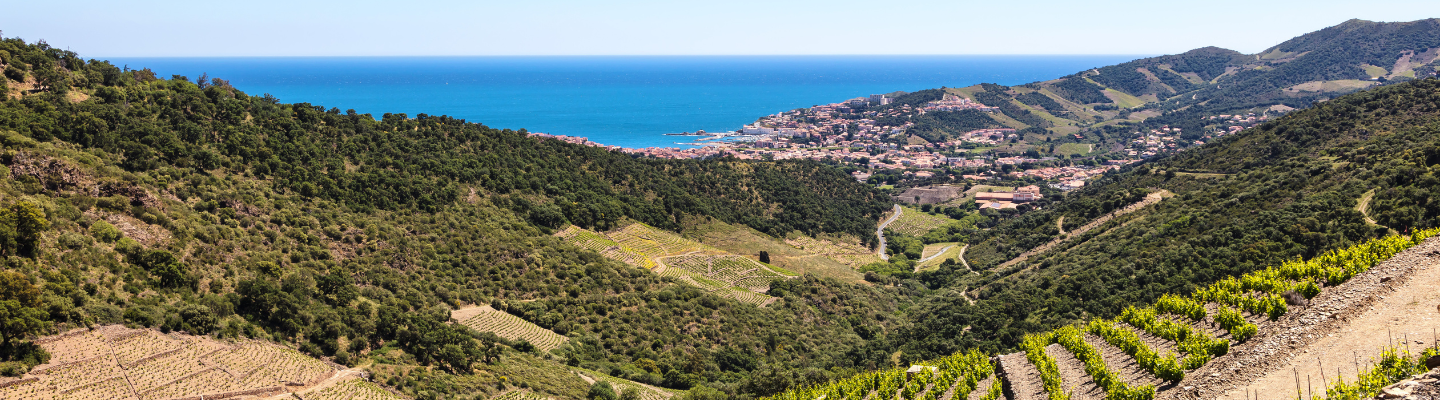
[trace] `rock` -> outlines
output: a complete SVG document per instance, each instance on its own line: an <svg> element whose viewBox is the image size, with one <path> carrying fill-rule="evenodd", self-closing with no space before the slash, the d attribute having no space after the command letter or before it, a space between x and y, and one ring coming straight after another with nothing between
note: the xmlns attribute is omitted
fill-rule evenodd
<svg viewBox="0 0 1440 400"><path fill-rule="evenodd" d="M1394 278L1392 277L1386 276L1388 277L1382 277L1380 280L1381 283L1386 283L1392 280Z"/></svg>
<svg viewBox="0 0 1440 400"><path fill-rule="evenodd" d="M1425 363L1426 367L1430 369L1434 369L1440 366L1440 355L1436 355L1438 356L1433 356L1427 359Z"/></svg>
<svg viewBox="0 0 1440 400"><path fill-rule="evenodd" d="M1381 398L1403 398L1410 395L1413 391L1406 389L1391 388L1382 389Z"/></svg>

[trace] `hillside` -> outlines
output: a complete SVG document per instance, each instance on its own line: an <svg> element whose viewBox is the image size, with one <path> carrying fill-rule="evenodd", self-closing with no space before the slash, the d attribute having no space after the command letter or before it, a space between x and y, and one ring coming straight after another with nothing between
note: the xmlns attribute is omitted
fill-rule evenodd
<svg viewBox="0 0 1440 400"><path fill-rule="evenodd" d="M973 349L929 360L917 360L909 368L869 372L827 384L794 389L768 399L797 400L820 398L875 399L1007 398L1012 400L1282 398L1368 399L1385 387L1435 367L1440 358L1440 342L1420 340L1425 331L1440 327L1434 319L1410 315L1421 307L1419 299L1436 300L1433 279L1440 271L1436 262L1439 228L1375 239L1304 260L1296 259L1240 276L1228 278L1187 296L1167 295L1147 307L1130 306L1114 319L1092 318L1048 331L1023 335L1020 352L993 356ZM1407 395L1389 389L1375 398L1403 398ZM1300 385L1300 368L1305 370L1307 384ZM1327 377L1325 360L1335 369Z"/></svg>
<svg viewBox="0 0 1440 400"><path fill-rule="evenodd" d="M763 308L730 299L565 242L551 235L568 225L606 232L634 222L678 233L686 220L711 220L777 238L811 234L874 244L876 221L889 208L888 197L837 170L809 161L754 162L731 159L676 161L645 159L440 116L370 115L248 94L220 79L159 78L146 69L128 70L39 43L0 39L0 176L0 251L5 263L0 295L7 326L0 352L0 372L14 376L49 360L26 339L89 326L120 324L227 339L241 337L268 341L349 367L361 367L409 397L452 392L489 396L518 388L542 396L581 397L590 385L569 369L581 368L644 384L682 390L704 383L735 393L772 393L800 381L820 381L853 364L844 356L902 321L891 316L906 300L895 291L810 275L776 285L758 278L738 283L751 291L769 291ZM458 320L451 313L489 305L510 315ZM850 328L864 320L863 335ZM810 371L801 378L785 371Z"/></svg>
<svg viewBox="0 0 1440 400"><path fill-rule="evenodd" d="M1147 58L1078 72L1058 79L1010 87L993 84L926 90L897 97L893 104L879 109L924 105L948 93L1000 108L992 114L978 111L936 112L890 121L879 119L877 124L898 126L909 120L916 124L908 132L933 143L948 140L973 129L1014 128L1022 132L1019 143L1004 147L1015 154L1031 148L1047 155L1067 143L1098 143L1101 149L1117 150L1124 147L1132 132L1164 126L1179 128L1184 144L1222 134L1233 122L1205 117L1253 113L1272 117L1347 93L1374 86L1433 76L1440 67L1440 18L1408 22L1389 23L1354 20L1291 39L1252 56L1211 46L1178 54Z"/></svg>
<svg viewBox="0 0 1440 400"><path fill-rule="evenodd" d="M932 297L908 317L913 324L894 345L919 357L934 357L973 347L995 352L1018 345L1022 334L1090 318L1118 315L1125 306L1153 301L1164 293L1190 293L1214 281L1299 257L1309 257L1385 234L1435 226L1440 211L1429 197L1438 182L1432 177L1437 158L1432 154L1438 140L1440 79L1424 79L1348 95L1290 115L1201 148L1132 166L1068 195L1053 207L1024 215L971 238L965 257L980 276L956 265L914 278L936 288L966 288L973 306L955 294ZM1060 218L1070 232L1159 190L1173 192L1174 196L1108 220L1089 232L1072 237L1059 235L1057 222ZM1021 253L1061 237L1067 238L1047 250L1012 263ZM1373 190L1373 200L1363 209L1357 204Z"/></svg>

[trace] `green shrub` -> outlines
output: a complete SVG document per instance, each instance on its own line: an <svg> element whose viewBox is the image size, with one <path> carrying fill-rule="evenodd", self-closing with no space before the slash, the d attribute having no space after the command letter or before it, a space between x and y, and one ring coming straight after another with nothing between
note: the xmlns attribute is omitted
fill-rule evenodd
<svg viewBox="0 0 1440 400"><path fill-rule="evenodd" d="M105 221L99 221L91 225L90 229L91 235L102 242L111 243L121 239L123 237L123 233L115 226Z"/></svg>

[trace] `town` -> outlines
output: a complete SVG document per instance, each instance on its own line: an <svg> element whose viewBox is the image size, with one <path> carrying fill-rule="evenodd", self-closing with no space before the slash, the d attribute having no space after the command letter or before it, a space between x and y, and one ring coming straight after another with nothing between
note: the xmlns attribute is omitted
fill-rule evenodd
<svg viewBox="0 0 1440 400"><path fill-rule="evenodd" d="M1017 154L996 152L992 150L1020 141L1021 135L1013 128L976 129L953 135L951 139L941 142L916 141L906 133L914 123L884 124L876 121L894 121L928 113L970 110L988 113L998 113L998 108L947 93L941 99L913 107L907 104L892 105L891 95L874 95L768 115L736 131L717 134L702 140L699 148L656 147L632 149L594 143L582 137L533 133L529 135L606 148L638 156L669 159L702 159L725 156L741 159L810 159L846 167L858 181L892 185L897 180L924 180L945 174L946 180L1028 180L1062 190L1071 190L1085 186L1086 181L1127 164L1159 155L1183 150L1239 131L1269 119L1269 115L1219 115L1205 118L1214 128L1198 139L1184 140L1181 128L1166 126L1133 132L1124 145L1102 157L1083 157L1079 154L1063 155L1026 151ZM1091 143L1085 153L1093 153L1096 145ZM887 179L872 179L883 175Z"/></svg>

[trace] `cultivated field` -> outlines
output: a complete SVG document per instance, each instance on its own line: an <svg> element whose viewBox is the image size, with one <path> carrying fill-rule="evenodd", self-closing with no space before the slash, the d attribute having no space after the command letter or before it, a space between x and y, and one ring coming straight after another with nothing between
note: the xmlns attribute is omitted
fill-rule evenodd
<svg viewBox="0 0 1440 400"><path fill-rule="evenodd" d="M505 312L496 310L487 305L452 311L452 317L462 324L479 332L492 332L503 338L511 340L525 340L546 352L558 348L569 339L537 325Z"/></svg>
<svg viewBox="0 0 1440 400"><path fill-rule="evenodd" d="M622 228L602 233L592 232L572 225L554 235L570 243L594 251L608 258L651 270L656 266L654 258L694 251L718 251L718 250L675 234L640 223L633 223Z"/></svg>
<svg viewBox="0 0 1440 400"><path fill-rule="evenodd" d="M805 236L797 236L784 241L789 245L808 252L821 255L851 267L857 267L868 264L882 261L875 252L862 246L858 240L823 240Z"/></svg>
<svg viewBox="0 0 1440 400"><path fill-rule="evenodd" d="M517 390L509 391L493 397L492 400L548 400L552 398L545 396L526 390L518 389Z"/></svg>
<svg viewBox="0 0 1440 400"><path fill-rule="evenodd" d="M786 276L766 266L742 256L727 254L723 251L696 241L640 223L633 224L601 234L570 226L555 235L566 241L597 252L604 256L632 265L653 270L660 275L674 277L680 281L718 295L761 306L769 304L774 298L762 294L769 289L769 280Z"/></svg>
<svg viewBox="0 0 1440 400"><path fill-rule="evenodd" d="M955 258L958 256L963 245L956 242L945 242L926 245L922 253L922 257L916 267L916 272L937 269L945 260Z"/></svg>
<svg viewBox="0 0 1440 400"><path fill-rule="evenodd" d="M943 215L936 215L923 212L915 208L904 207L902 212L899 218L888 226L887 229L902 234L913 236L922 236L931 231L955 220Z"/></svg>
<svg viewBox="0 0 1440 400"><path fill-rule="evenodd" d="M715 294L748 303L759 305L767 304L774 298L761 294L768 291L771 280L787 277L758 262L742 256L727 255L687 254L662 258L661 260L666 266L660 275L673 277Z"/></svg>
<svg viewBox="0 0 1440 400"><path fill-rule="evenodd" d="M36 341L53 356L49 364L38 366L20 379L0 383L0 399L133 399L137 400L166 399L204 395L208 398L238 397L244 395L266 396L299 390L317 384L334 375L337 369L329 364L275 344L256 341L223 342L179 333L164 334L154 330L126 328L117 324L88 330L80 329Z"/></svg>
<svg viewBox="0 0 1440 400"><path fill-rule="evenodd" d="M402 398L382 388L376 384L357 377L350 377L334 383L305 392L299 396L305 400L397 400Z"/></svg>
<svg viewBox="0 0 1440 400"><path fill-rule="evenodd" d="M589 370L576 370L575 372L588 382L608 382L619 396L626 391L636 391L641 400L667 400L676 396L676 392L612 376Z"/></svg>

